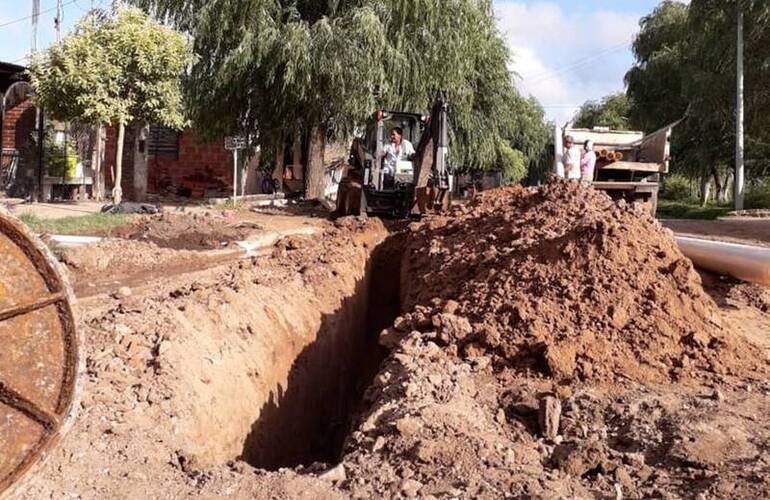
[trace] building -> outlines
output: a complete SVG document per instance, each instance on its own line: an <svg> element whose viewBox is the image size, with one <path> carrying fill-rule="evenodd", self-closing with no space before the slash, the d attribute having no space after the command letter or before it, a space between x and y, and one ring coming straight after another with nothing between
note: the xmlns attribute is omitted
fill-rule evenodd
<svg viewBox="0 0 770 500"><path fill-rule="evenodd" d="M37 123L37 111L30 99L32 88L25 73L26 68L14 64L0 62L0 134L2 141L2 155L0 165L0 194L16 196L25 196L34 193L42 174L40 157L36 146L38 134Z"/></svg>
<svg viewBox="0 0 770 500"><path fill-rule="evenodd" d="M125 199L144 200L149 193L164 196L179 196L196 198L226 196L232 193L233 177L233 154L224 148L224 139L213 141L205 140L191 128L178 131L155 125L143 128L127 127L124 140L122 186ZM107 127L103 169L108 193L114 184L117 137L116 127Z"/></svg>

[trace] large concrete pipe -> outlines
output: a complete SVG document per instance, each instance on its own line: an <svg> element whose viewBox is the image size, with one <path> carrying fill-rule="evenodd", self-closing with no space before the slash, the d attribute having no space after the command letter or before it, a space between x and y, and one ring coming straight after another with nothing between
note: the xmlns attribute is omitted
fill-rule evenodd
<svg viewBox="0 0 770 500"><path fill-rule="evenodd" d="M680 236L676 236L675 239L684 255L691 259L695 266L720 274L729 275L742 280L770 286L770 248L707 240Z"/></svg>

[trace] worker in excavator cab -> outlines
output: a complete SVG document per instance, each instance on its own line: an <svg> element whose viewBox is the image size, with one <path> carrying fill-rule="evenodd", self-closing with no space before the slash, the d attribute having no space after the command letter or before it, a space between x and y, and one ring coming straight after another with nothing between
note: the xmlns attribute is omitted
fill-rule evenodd
<svg viewBox="0 0 770 500"><path fill-rule="evenodd" d="M382 165L385 178L387 183L392 183L396 172L397 163L400 161L411 161L415 153L415 150L411 142L403 138L403 129L400 127L395 127L391 129L390 142L382 151Z"/></svg>

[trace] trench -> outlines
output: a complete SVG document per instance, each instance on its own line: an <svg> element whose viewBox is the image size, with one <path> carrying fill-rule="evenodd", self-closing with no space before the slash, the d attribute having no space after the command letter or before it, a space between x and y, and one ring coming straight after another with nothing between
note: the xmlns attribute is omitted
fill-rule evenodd
<svg viewBox="0 0 770 500"><path fill-rule="evenodd" d="M320 462L330 464L337 463L341 458L346 438L351 430L356 416L364 409L363 394L374 378L387 352L378 342L379 332L391 325L400 311L400 275L403 244L403 235L395 234L388 237L370 252L363 277L356 285L354 292L342 300L342 305L331 314L325 314L314 341L305 347L292 362L285 389L271 395L259 412L259 417L252 425L243 443L243 449L239 459L261 469L275 470Z"/></svg>

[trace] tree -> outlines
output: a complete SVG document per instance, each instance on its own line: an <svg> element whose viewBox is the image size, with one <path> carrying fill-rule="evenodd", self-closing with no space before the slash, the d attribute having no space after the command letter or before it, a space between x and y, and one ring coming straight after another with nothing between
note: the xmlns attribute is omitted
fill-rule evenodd
<svg viewBox="0 0 770 500"><path fill-rule="evenodd" d="M43 56L35 58L29 68L38 103L55 119L116 126L118 130L115 182L112 202L121 203L122 158L125 127L133 123L152 122L181 129L185 122L182 111L182 97L180 76L192 61L192 54L188 43L183 35L148 18L140 9L120 6L113 16L101 17L90 13L79 23L73 34L66 37L61 45L54 45Z"/></svg>
<svg viewBox="0 0 770 500"><path fill-rule="evenodd" d="M625 77L630 107L629 116L632 126L646 132L651 132L680 119L684 116L688 103L683 91L687 63L684 58L687 53L688 27L688 6L682 3L668 0L663 2L651 13L640 20L640 30L631 47L636 61Z"/></svg>
<svg viewBox="0 0 770 500"><path fill-rule="evenodd" d="M452 149L455 162L472 169L494 168L502 155L501 147L509 147L519 131L516 113L527 103L515 91L508 68L509 52L495 25L490 0L426 0L412 3L399 0L313 0L277 2L273 0L136 0L139 4L191 34L200 60L193 66L187 85L191 116L209 135L238 132L258 137L263 149L272 150L290 135L302 134L310 137L306 195L311 198L322 197L322 158L327 138L350 136L379 105L394 109L428 111L436 89L448 90L451 102ZM218 119L210 119L214 109Z"/></svg>
<svg viewBox="0 0 770 500"><path fill-rule="evenodd" d="M640 22L641 30L633 44L636 62L626 75L627 91L631 104L631 120L633 125L648 132L683 118L675 130L672 147L672 170L702 182L701 202L706 203L710 178L714 181L720 201L726 201L729 175L734 157L736 20L737 0L693 0L689 6L673 1L664 2ZM766 83L770 75L770 4L760 0L741 0L746 22L746 114L747 172L750 177L766 170L770 142L770 98Z"/></svg>
<svg viewBox="0 0 770 500"><path fill-rule="evenodd" d="M630 111L628 99L624 93L616 93L605 97L600 101L588 101L582 105L573 119L574 125L577 128L608 127L615 130L628 130L630 127L628 116Z"/></svg>

